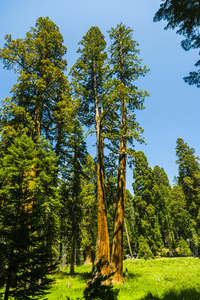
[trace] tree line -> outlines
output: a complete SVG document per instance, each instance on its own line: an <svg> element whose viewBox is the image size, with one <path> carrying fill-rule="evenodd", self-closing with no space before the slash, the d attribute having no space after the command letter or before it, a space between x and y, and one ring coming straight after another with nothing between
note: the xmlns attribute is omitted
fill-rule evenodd
<svg viewBox="0 0 200 300"><path fill-rule="evenodd" d="M182 255L198 254L198 213L199 165L193 149L188 147L181 138L177 140L177 153L179 168L178 184L171 188L164 170L157 165L152 171L143 152L135 152L134 147L135 142L143 143L142 129L136 119L136 112L145 108L144 101L148 93L139 89L135 83L138 77L148 74L147 66L142 66L137 42L133 38L133 30L121 23L109 31L111 46L107 47L105 38L98 27L91 27L79 43L79 57L70 71L70 82L66 75L67 63L64 57L67 50L58 27L48 18L39 18L23 39L13 40L11 35L6 35L4 47L0 51L0 57L5 68L12 69L18 74L18 78L11 91L12 96L3 100L0 115L1 142L0 167L1 184L0 195L0 265L0 286L4 287L3 294L5 300L11 297L18 299L38 299L45 294L51 283L49 274L67 262L70 266L71 275L75 274L75 265L81 263L93 263L93 270L91 282L101 277L104 284L123 283L123 260L125 252L147 258L164 254L168 251L170 256L175 255L181 251ZM88 153L82 126L88 127L88 134L95 133L97 154L94 160ZM133 167L133 180L134 198L125 188L127 158ZM126 238L122 239L124 229Z"/></svg>

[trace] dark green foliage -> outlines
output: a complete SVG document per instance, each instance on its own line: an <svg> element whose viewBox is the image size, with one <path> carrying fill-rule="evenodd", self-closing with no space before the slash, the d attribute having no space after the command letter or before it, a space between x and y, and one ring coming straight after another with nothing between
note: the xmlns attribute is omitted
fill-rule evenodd
<svg viewBox="0 0 200 300"><path fill-rule="evenodd" d="M178 177L178 184L182 187L186 200L187 208L191 216L198 226L199 228L200 222L200 212L199 208L200 204L200 166L198 160L200 159L194 155L195 151L194 149L189 147L181 138L177 139L176 154L178 158L176 162L178 165L179 174Z"/></svg>
<svg viewBox="0 0 200 300"><path fill-rule="evenodd" d="M178 245L178 253L179 255L184 257L191 256L192 254L191 250L190 249L190 248L185 240L181 237L179 242Z"/></svg>
<svg viewBox="0 0 200 300"><path fill-rule="evenodd" d="M186 37L185 43L185 47L190 48L199 48L200 44L200 39L198 33L198 28L200 24L200 2L197 0L184 0L180 1L172 0L163 0L164 3L162 3L154 18L154 21L161 21L162 19L168 22L165 29L171 28L173 29L178 28L177 33L182 35Z"/></svg>
<svg viewBox="0 0 200 300"><path fill-rule="evenodd" d="M186 201L185 196L183 192L182 187L177 185L172 188L170 195L170 200L169 207L171 215L171 220L173 225L174 237L177 244L181 236L186 240L189 239L191 240L193 238L194 228L193 223L191 219L191 217L187 209Z"/></svg>
<svg viewBox="0 0 200 300"><path fill-rule="evenodd" d="M82 128L78 119L75 119L72 124L72 132L68 139L67 144L68 156L65 163L65 166L63 166L62 175L61 182L62 180L61 192L63 196L62 202L64 205L67 216L67 220L62 222L67 222L68 226L68 232L63 228L67 236L69 242L70 240L69 250L71 253L71 266L77 261L75 255L76 249L80 249L81 234L80 236L81 228L80 228L82 217L82 209L81 186L81 180L84 175L83 172L83 168L86 162L87 151L86 148L86 144L84 140ZM71 271L73 274L74 270ZM62 235L64 236L64 231Z"/></svg>
<svg viewBox="0 0 200 300"><path fill-rule="evenodd" d="M173 29L178 28L177 33L182 35L186 38L181 42L182 47L187 51L193 48L196 49L200 48L200 38L199 34L200 18L200 4L199 0L184 0L180 1L174 0L162 0L165 2L160 5L160 8L155 15L154 21L159 21L163 20L167 21L167 25L165 29L171 28ZM200 69L196 72L190 72L190 75L183 79L190 84L195 84L200 88ZM197 67L200 67L200 60L199 59L195 65Z"/></svg>
<svg viewBox="0 0 200 300"><path fill-rule="evenodd" d="M0 202L0 233L1 237L0 244L0 262L1 266L0 279L0 286L5 285L5 299L12 296L16 299L40 299L46 292L50 285L51 281L47 276L54 268L53 259L53 243L58 232L58 224L57 213L59 206L59 201L54 184L53 186L56 160L54 155L49 149L49 145L43 141L39 144L35 145L25 134L19 138L8 148L6 153L0 158L0 175L1 179Z"/></svg>
<svg viewBox="0 0 200 300"><path fill-rule="evenodd" d="M157 212L156 206L155 195L154 174L152 170L149 166L146 158L143 152L139 151L140 152L135 152L134 159L134 165L133 176L134 180L133 187L135 195L134 199L134 203L136 226L136 235L138 239L141 235L147 239L150 248L154 255L155 255L163 248L163 244Z"/></svg>
<svg viewBox="0 0 200 300"><path fill-rule="evenodd" d="M85 263L87 264L91 263L94 259L95 250L96 246L97 230L97 210L96 187L96 167L93 158L88 154L86 157L86 162L83 167L83 175L81 181L81 192L80 196L82 200L82 213L83 215L81 225L81 246L84 250Z"/></svg>
<svg viewBox="0 0 200 300"><path fill-rule="evenodd" d="M176 154L178 158L176 162L178 165L178 169L179 173L178 178L178 183L182 190L184 194L185 200L185 216L181 222L187 223L186 231L185 232L190 241L192 251L194 255L197 255L199 244L197 236L199 236L200 230L199 231L200 225L200 212L199 208L200 204L200 166L198 160L200 159L194 155L195 151L194 149L189 147L181 138L177 139ZM183 233L182 236L186 239L185 235Z"/></svg>
<svg viewBox="0 0 200 300"><path fill-rule="evenodd" d="M153 182L154 180L154 201L156 209L156 215L157 215L161 233L164 244L168 249L169 247L170 254L171 256L171 252L174 238L173 237L173 226L169 207L170 199L170 189L171 189L168 178L163 168L158 167L160 166L155 166L153 170L154 177Z"/></svg>
<svg viewBox="0 0 200 300"><path fill-rule="evenodd" d="M148 244L146 239L142 236L140 236L138 240L139 248L137 256L138 258L149 259L153 258L154 257L152 252Z"/></svg>

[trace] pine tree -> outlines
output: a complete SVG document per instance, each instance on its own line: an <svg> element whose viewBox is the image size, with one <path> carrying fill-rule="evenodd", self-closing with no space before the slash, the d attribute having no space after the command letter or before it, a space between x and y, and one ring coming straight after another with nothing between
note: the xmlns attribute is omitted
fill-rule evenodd
<svg viewBox="0 0 200 300"><path fill-rule="evenodd" d="M120 116L115 122L117 126L114 130L118 132L117 136L120 142L119 151L118 185L117 188L117 202L115 218L111 257L111 273L113 274L112 279L113 283L123 283L123 235L124 214L125 194L126 172L127 150L127 142L133 143L133 140L142 141L140 134L142 131L135 119L135 110L144 108L143 104L145 96L149 94L138 89L133 83L139 76L144 76L147 71L147 67L141 67L141 60L138 59L137 55L140 51L137 49L138 43L132 39L132 34L133 30L120 23L115 29L113 28L108 32L112 43L110 47L111 58L110 63L112 67L112 73L115 78L114 83L115 83L114 100L115 104L120 112Z"/></svg>
<svg viewBox="0 0 200 300"><path fill-rule="evenodd" d="M105 110L106 104L105 75L106 77L108 74L105 64L107 57L105 50L106 43L102 34L98 27L91 27L84 37L79 43L81 46L78 50L80 56L71 71L72 79L72 83L74 87L74 91L75 97L79 99L80 103L79 109L79 113L82 123L88 127L95 126L96 136L97 158L97 191L98 213L98 231L96 252L95 265L95 271L97 275L100 274L104 277L109 276L109 262L110 258L108 229L106 207L106 194L105 183L103 147L103 122L107 111Z"/></svg>
<svg viewBox="0 0 200 300"><path fill-rule="evenodd" d="M24 134L20 138L16 138L14 142L0 158L0 175L1 179L0 200L1 205L0 210L0 233L1 237L0 244L0 286L5 286L4 300L14 297L16 299L40 299L44 295L52 280L46 276L53 270L53 251L51 242L55 240L59 227L59 223L57 213L59 205L59 201L54 182L54 174L56 171L56 162L55 155L49 150L49 146L44 140L36 145ZM37 178L31 170L34 165Z"/></svg>

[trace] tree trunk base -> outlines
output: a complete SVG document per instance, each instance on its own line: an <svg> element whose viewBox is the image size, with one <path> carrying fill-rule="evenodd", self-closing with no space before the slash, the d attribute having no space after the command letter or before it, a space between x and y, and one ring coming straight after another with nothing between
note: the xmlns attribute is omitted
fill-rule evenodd
<svg viewBox="0 0 200 300"><path fill-rule="evenodd" d="M102 286L109 286L111 283L109 276L105 276L100 272L94 270L92 273L91 277L88 281L86 285L86 287L90 287L95 286L99 287Z"/></svg>
<svg viewBox="0 0 200 300"><path fill-rule="evenodd" d="M92 261L91 256L87 256L85 260L84 265L92 265L93 264Z"/></svg>
<svg viewBox="0 0 200 300"><path fill-rule="evenodd" d="M123 279L122 275L118 274L114 274L116 275L113 275L110 279L111 284L115 285L118 284L123 284L124 283L124 279Z"/></svg>

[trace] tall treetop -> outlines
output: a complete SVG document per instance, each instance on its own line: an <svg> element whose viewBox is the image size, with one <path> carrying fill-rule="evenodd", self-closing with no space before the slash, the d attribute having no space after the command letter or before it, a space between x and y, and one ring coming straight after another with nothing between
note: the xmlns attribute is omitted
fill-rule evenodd
<svg viewBox="0 0 200 300"><path fill-rule="evenodd" d="M137 41L133 40L133 30L129 27L127 27L121 23L115 28L110 28L109 35L112 43L109 50L110 50L111 56L110 62L113 67L113 72L116 76L124 85L129 86L135 80L140 76L144 76L148 70L146 66L141 67L141 59L138 58L137 55L141 51L137 48L139 45Z"/></svg>
<svg viewBox="0 0 200 300"><path fill-rule="evenodd" d="M102 109L102 103L106 93L105 78L108 74L108 66L106 65L107 55L106 50L105 52L106 43L103 35L98 27L91 27L83 38L78 44L82 46L76 51L81 54L72 68L70 72L72 76L72 85L73 83L75 97L78 98L81 104L79 107L79 114L83 124L90 127L90 126L95 124L95 112L100 116ZM98 104L95 111L94 106L95 98Z"/></svg>

